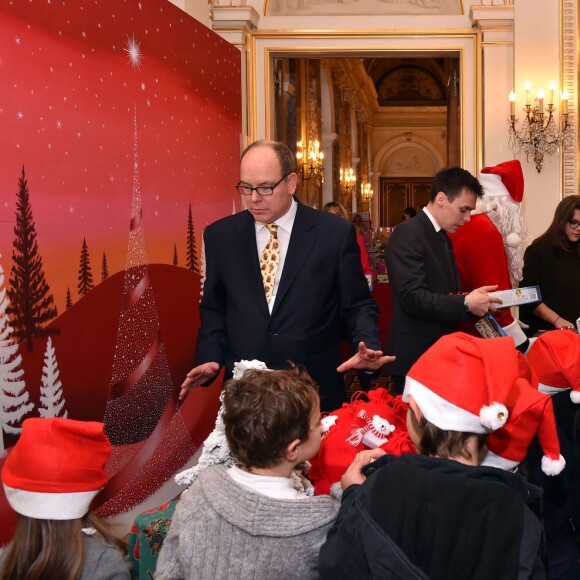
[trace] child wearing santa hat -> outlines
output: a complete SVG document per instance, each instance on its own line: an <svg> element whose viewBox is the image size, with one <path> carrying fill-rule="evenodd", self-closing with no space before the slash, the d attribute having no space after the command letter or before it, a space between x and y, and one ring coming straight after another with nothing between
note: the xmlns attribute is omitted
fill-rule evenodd
<svg viewBox="0 0 580 580"><path fill-rule="evenodd" d="M255 578L304 579L315 578L318 552L337 513L338 503L328 496L310 497L295 489L291 476L293 469L315 455L320 447L321 436L320 403L316 384L302 368L295 367L285 371L246 370L240 379L229 381L223 393L222 416L229 452L237 463L232 467L216 464L203 469L178 503L158 560L155 577L160 580L180 578L201 580L219 578Z"/></svg>
<svg viewBox="0 0 580 580"><path fill-rule="evenodd" d="M538 393L521 374L521 367L512 337L483 339L456 332L438 340L413 366L408 373L403 397L409 404L407 422L409 433L420 454L396 456L380 455L380 450L364 451L343 477L343 498L338 518L320 552L319 567L321 579L381 578L477 580L527 578L542 578L544 573L541 557L543 531L541 523L530 507L538 504L541 490L514 473L480 465L488 434L502 429L511 422L529 430L541 430L547 465L563 467L549 399L544 396L543 405L518 403L520 398L536 401ZM544 415L538 412L539 406L546 411Z"/></svg>
<svg viewBox="0 0 580 580"><path fill-rule="evenodd" d="M550 478L541 470L539 457L542 453L536 440L531 445L524 464L528 472L528 480L543 488L544 523L547 541L547 551L546 566L548 579L570 580L580 578L580 393L580 336L571 330L552 330L544 333L534 340L527 354L527 359L538 378L540 391L549 394L552 399L562 453L568 462L565 471L557 478Z"/></svg>
<svg viewBox="0 0 580 580"><path fill-rule="evenodd" d="M32 418L24 421L20 438L6 459L2 472L2 480L6 497L10 505L18 515L18 524L14 539L3 554L0 570L0 577L13 580L48 579L84 580L89 578L97 580L130 579L129 571L121 553L124 549L124 543L114 537L109 528L88 511L92 500L108 481L105 465L111 454L111 447L102 423L78 421L61 418Z"/></svg>

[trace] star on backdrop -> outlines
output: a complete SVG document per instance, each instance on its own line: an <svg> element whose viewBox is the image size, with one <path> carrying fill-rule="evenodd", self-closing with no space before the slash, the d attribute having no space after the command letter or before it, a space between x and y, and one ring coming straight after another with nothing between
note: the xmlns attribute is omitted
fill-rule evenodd
<svg viewBox="0 0 580 580"><path fill-rule="evenodd" d="M131 0L52 0L0 0L0 72L4 88L0 94L0 187L4 203L0 207L0 254L10 257L18 177L24 164L46 275L60 313L63 309L67 287L75 287L81 245L84 237L95 260L106 251L111 273L124 270L133 177L133 107L137 109L141 186L150 262L171 263L174 244L185 247L188 206L191 202L198 236L207 224L229 213L232 189L238 178L240 107L239 52L170 3L142 3ZM204 55L219 66L206 66ZM4 257L5 271L12 266Z"/></svg>

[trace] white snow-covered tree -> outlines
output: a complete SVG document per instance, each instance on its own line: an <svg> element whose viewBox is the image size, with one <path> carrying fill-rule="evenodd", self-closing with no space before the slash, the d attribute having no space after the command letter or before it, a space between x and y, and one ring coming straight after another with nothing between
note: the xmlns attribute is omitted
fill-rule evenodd
<svg viewBox="0 0 580 580"><path fill-rule="evenodd" d="M13 341L13 332L7 312L9 302L4 284L4 271L0 264L0 456L4 451L4 434L19 434L21 430L20 424L24 416L32 410L34 406L30 401L28 392L23 378L24 372L21 365L22 359L18 351L18 344Z"/></svg>
<svg viewBox="0 0 580 580"><path fill-rule="evenodd" d="M63 394L62 383L59 377L60 373L51 337L49 337L46 346L40 391L39 416L46 418L57 417L66 418L69 414L64 408L65 402Z"/></svg>

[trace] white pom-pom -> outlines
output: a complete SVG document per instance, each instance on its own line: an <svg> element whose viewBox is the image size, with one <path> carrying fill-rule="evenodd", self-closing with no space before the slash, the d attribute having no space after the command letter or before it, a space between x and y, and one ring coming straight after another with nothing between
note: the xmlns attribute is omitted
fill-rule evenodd
<svg viewBox="0 0 580 580"><path fill-rule="evenodd" d="M562 455L559 455L559 458L556 460L552 459L547 456L543 456L541 462L541 466L542 470L546 475L553 476L558 475L565 468L566 462Z"/></svg>
<svg viewBox="0 0 580 580"><path fill-rule="evenodd" d="M510 233L506 238L506 243L509 247L514 248L515 248L519 247L522 242L522 239L518 234L514 233Z"/></svg>
<svg viewBox="0 0 580 580"><path fill-rule="evenodd" d="M504 426L509 416L507 408L502 404L495 402L488 406L484 406L481 408L479 416L482 426L489 430L494 431Z"/></svg>
<svg viewBox="0 0 580 580"><path fill-rule="evenodd" d="M570 397L573 403L578 404L580 404L580 393L579 391L571 390L570 395Z"/></svg>
<svg viewBox="0 0 580 580"><path fill-rule="evenodd" d="M252 369L261 370L269 370L265 363L261 361L255 359L253 360L243 360L234 363L234 367L232 375L234 380L238 380L242 378L246 370Z"/></svg>

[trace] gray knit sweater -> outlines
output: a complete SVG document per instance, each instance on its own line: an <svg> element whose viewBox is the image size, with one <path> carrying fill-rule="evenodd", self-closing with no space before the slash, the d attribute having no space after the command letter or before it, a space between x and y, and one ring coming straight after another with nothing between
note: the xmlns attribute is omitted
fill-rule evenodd
<svg viewBox="0 0 580 580"><path fill-rule="evenodd" d="M336 501L327 496L299 499L274 499L251 491L235 483L221 466L214 466L203 471L178 504L168 533L159 556L155 578L162 580L197 579L276 580L317 578L316 566L319 550L336 515L338 506Z"/></svg>
<svg viewBox="0 0 580 580"><path fill-rule="evenodd" d="M84 536L85 554L85 559L83 571L80 580L130 580L130 574L128 566L125 560L119 551L113 546L109 544L98 540L90 536Z"/></svg>

